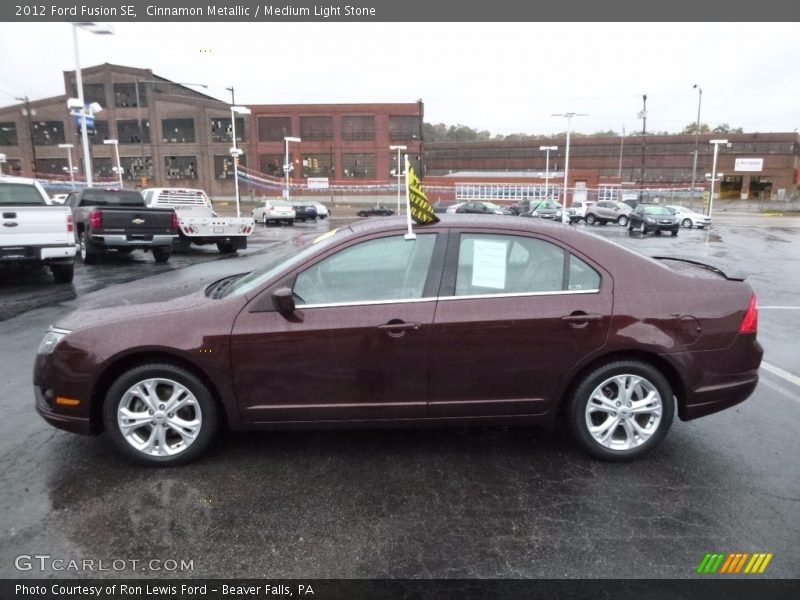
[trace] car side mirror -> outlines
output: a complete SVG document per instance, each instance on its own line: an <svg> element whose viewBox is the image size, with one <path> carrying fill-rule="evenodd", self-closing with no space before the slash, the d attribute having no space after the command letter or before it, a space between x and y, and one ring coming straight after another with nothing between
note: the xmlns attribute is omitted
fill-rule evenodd
<svg viewBox="0 0 800 600"><path fill-rule="evenodd" d="M274 306L279 313L286 315L294 313L296 308L292 290L288 287L281 287L272 292L272 298Z"/></svg>

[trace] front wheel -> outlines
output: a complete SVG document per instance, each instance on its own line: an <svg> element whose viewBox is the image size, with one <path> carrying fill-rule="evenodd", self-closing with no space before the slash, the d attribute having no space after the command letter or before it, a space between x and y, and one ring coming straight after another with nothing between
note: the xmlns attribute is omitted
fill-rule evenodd
<svg viewBox="0 0 800 600"><path fill-rule="evenodd" d="M169 259L171 254L171 250L166 248L157 247L152 250L155 262L160 263L166 263Z"/></svg>
<svg viewBox="0 0 800 600"><path fill-rule="evenodd" d="M687 218L684 218L681 223L682 227L687 228L692 228L692 223L691 219Z"/></svg>
<svg viewBox="0 0 800 600"><path fill-rule="evenodd" d="M629 220L627 216L623 215L622 215L618 217L617 221L618 225L622 226L626 226L628 224Z"/></svg>
<svg viewBox="0 0 800 600"><path fill-rule="evenodd" d="M96 263L98 255L89 239L86 232L81 232L79 240L79 252L82 262L87 265Z"/></svg>
<svg viewBox="0 0 800 600"><path fill-rule="evenodd" d="M679 231L676 227L676 229L671 230L671 236L674 237L678 235L678 231Z"/></svg>
<svg viewBox="0 0 800 600"><path fill-rule="evenodd" d="M601 366L590 373L580 382L570 400L568 415L570 426L575 437L584 450L596 458L612 461L623 461L635 459L649 452L661 442L670 428L674 415L674 401L671 386L662 373L648 363L636 361L617 361Z"/></svg>
<svg viewBox="0 0 800 600"><path fill-rule="evenodd" d="M150 364L133 368L122 375L112 384L106 396L103 408L105 426L117 448L130 459L147 466L172 466L189 462L202 454L209 446L216 432L218 424L217 407L208 389L197 376L181 368L168 364Z"/></svg>
<svg viewBox="0 0 800 600"><path fill-rule="evenodd" d="M647 231L644 221L642 221L639 226L638 230L641 235L645 235Z"/></svg>

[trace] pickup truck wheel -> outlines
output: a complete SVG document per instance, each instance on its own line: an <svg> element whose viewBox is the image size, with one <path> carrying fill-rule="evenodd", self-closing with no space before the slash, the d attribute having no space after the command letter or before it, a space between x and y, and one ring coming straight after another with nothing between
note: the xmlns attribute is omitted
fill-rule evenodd
<svg viewBox="0 0 800 600"><path fill-rule="evenodd" d="M168 261L170 257L171 253L170 249L161 248L157 247L152 249L153 255L156 263L164 263Z"/></svg>
<svg viewBox="0 0 800 600"><path fill-rule="evenodd" d="M74 262L69 264L58 264L50 265L50 269L56 283L70 283L73 281L74 273Z"/></svg>
<svg viewBox="0 0 800 600"><path fill-rule="evenodd" d="M231 243L227 242L217 242L217 247L219 252L223 254L227 254L232 253L236 251Z"/></svg>
<svg viewBox="0 0 800 600"><path fill-rule="evenodd" d="M84 264L94 264L97 260L97 254L92 244L88 239L86 232L82 232L79 239L79 250L81 259Z"/></svg>

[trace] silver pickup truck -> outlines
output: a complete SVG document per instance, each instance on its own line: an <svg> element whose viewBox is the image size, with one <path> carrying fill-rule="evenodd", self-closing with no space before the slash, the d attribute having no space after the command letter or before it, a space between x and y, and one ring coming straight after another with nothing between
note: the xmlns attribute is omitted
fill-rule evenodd
<svg viewBox="0 0 800 600"><path fill-rule="evenodd" d="M45 265L49 267L57 283L69 283L73 280L76 249L73 217L69 206L48 206L47 195L39 183L31 179L0 176L0 264L16 263L34 266Z"/></svg>

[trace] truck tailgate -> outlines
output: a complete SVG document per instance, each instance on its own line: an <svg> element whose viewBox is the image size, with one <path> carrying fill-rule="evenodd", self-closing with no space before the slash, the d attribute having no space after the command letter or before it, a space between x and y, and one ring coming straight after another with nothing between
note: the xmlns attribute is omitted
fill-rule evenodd
<svg viewBox="0 0 800 600"><path fill-rule="evenodd" d="M10 207L2 207L0 233L0 246L27 246L34 245L39 246L65 244L74 245L73 232L68 232L67 223L67 217L70 213L70 208L62 206Z"/></svg>
<svg viewBox="0 0 800 600"><path fill-rule="evenodd" d="M101 210L102 218L102 229L106 232L111 232L115 230L131 233L172 233L172 210L168 209L129 208L111 209L104 206Z"/></svg>

